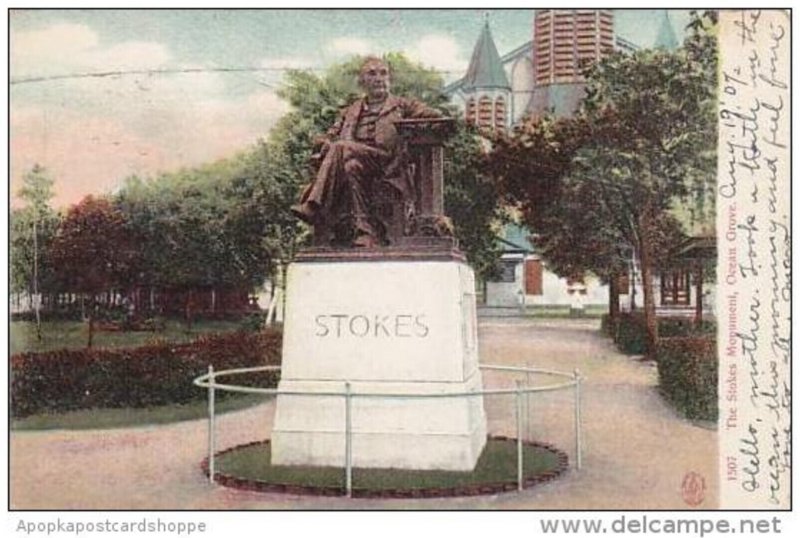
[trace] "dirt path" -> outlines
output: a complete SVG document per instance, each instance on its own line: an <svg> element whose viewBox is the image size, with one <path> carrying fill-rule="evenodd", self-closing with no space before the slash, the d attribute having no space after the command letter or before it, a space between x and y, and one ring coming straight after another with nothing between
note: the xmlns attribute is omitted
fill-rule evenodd
<svg viewBox="0 0 800 538"><path fill-rule="evenodd" d="M694 471L704 476L707 488L704 502L696 508L707 509L717 506L716 433L679 418L657 395L655 367L618 354L608 341L598 335L595 321L487 319L480 322L480 346L482 362L492 364L525 365L569 371L578 367L586 378L584 394L585 453L583 470L571 471L555 482L523 492L476 498L413 501L405 500L368 501L247 493L209 485L198 468L206 449L206 424L202 420L169 425L119 430L20 432L11 434L10 454L11 504L13 508L104 509L354 509L438 508L457 509L586 509L590 508L645 509L685 509L680 486L686 472ZM556 444L573 456L571 393L553 393L531 401L531 430L533 438ZM219 417L219 449L269 436L273 404L264 405ZM513 401L495 396L485 402L492 433L512 433ZM512 377L489 373L484 376L486 386L513 385Z"/></svg>

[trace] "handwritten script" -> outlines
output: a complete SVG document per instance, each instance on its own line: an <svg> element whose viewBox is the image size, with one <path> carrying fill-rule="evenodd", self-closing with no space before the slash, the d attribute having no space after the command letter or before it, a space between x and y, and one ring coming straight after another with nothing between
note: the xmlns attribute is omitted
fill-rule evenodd
<svg viewBox="0 0 800 538"><path fill-rule="evenodd" d="M789 85L790 19L786 12L778 10L723 11L720 16L721 73L719 99L719 137L717 219L719 252L718 277L720 378L721 506L725 508L780 508L789 506L791 463L790 383L791 309L790 152L790 89Z"/></svg>

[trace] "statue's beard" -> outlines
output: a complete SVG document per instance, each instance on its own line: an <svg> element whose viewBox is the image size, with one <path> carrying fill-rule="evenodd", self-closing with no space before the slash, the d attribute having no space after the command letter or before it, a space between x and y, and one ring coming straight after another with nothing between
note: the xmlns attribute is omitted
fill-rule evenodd
<svg viewBox="0 0 800 538"><path fill-rule="evenodd" d="M378 100L386 98L389 92L388 86L382 86L378 87L374 87L370 88L369 93L369 98L374 100Z"/></svg>

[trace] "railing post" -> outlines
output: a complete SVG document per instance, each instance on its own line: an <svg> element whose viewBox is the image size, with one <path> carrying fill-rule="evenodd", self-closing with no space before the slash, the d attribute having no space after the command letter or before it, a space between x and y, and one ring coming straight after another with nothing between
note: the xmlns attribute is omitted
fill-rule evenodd
<svg viewBox="0 0 800 538"><path fill-rule="evenodd" d="M530 361L526 361L526 382L525 405L526 415L525 424L526 438L528 441L532 440L533 436L532 437L530 399L531 395L529 391L531 385L530 370Z"/></svg>
<svg viewBox="0 0 800 538"><path fill-rule="evenodd" d="M575 459L577 469L581 469L582 465L582 440L581 417L581 378L579 370L577 368L574 370L575 390L575 396L574 409L575 415L574 419L575 423Z"/></svg>
<svg viewBox="0 0 800 538"><path fill-rule="evenodd" d="M351 390L351 386L350 382L345 382L345 479L346 495L352 498L352 441Z"/></svg>
<svg viewBox="0 0 800 538"><path fill-rule="evenodd" d="M209 416L208 427L208 458L209 480L213 484L215 481L215 438L215 390L214 386L215 380L213 365L209 365L208 370L208 380L209 384L208 393L208 412Z"/></svg>
<svg viewBox="0 0 800 538"><path fill-rule="evenodd" d="M517 379L516 400L516 411L517 433L517 474L518 490L522 491L524 486L523 469L523 451L522 428L522 417L523 413L522 406L522 398L523 394L522 389L522 382Z"/></svg>

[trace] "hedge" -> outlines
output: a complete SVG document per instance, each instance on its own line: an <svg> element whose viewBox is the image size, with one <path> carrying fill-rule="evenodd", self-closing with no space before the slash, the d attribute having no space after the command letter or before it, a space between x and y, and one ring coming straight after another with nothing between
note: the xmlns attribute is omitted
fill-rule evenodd
<svg viewBox="0 0 800 538"><path fill-rule="evenodd" d="M607 314L601 319L601 331L606 335L614 338L620 351L627 354L637 355L646 353L646 340L647 342L645 319L642 311L632 312L621 312L615 325ZM659 316L657 320L658 324L659 338L712 335L716 334L716 325L713 321L704 320L699 328L695 326L693 318L687 317L667 317Z"/></svg>
<svg viewBox="0 0 800 538"><path fill-rule="evenodd" d="M683 414L689 418L716 421L718 416L718 363L716 337L710 336L690 336L684 337L660 338L658 344L656 354L660 389L663 395Z"/></svg>
<svg viewBox="0 0 800 538"><path fill-rule="evenodd" d="M280 365L281 347L281 333L275 329L256 333L240 332L206 336L185 344L161 343L126 349L98 349L92 348L18 354L11 358L11 413L16 418L48 411L62 412L70 410L93 408L145 407L188 402L205 397L206 392L192 384L192 379L206 372L210 363L217 370L273 364ZM274 386L278 377L275 372L239 377L236 381L260 386ZM220 392L222 397L230 393Z"/></svg>
<svg viewBox="0 0 800 538"><path fill-rule="evenodd" d="M602 334L609 337L613 337L616 330L611 317L607 312L601 316L601 325L600 329Z"/></svg>
<svg viewBox="0 0 800 538"><path fill-rule="evenodd" d="M646 325L644 315L637 312L638 313L620 313L617 323L616 332L616 342L618 347L623 353L640 355L646 353L647 339Z"/></svg>
<svg viewBox="0 0 800 538"><path fill-rule="evenodd" d="M682 336L696 336L707 335L716 333L716 324L708 320L703 320L699 328L695 326L693 317L658 317L659 329L659 337L668 338Z"/></svg>

